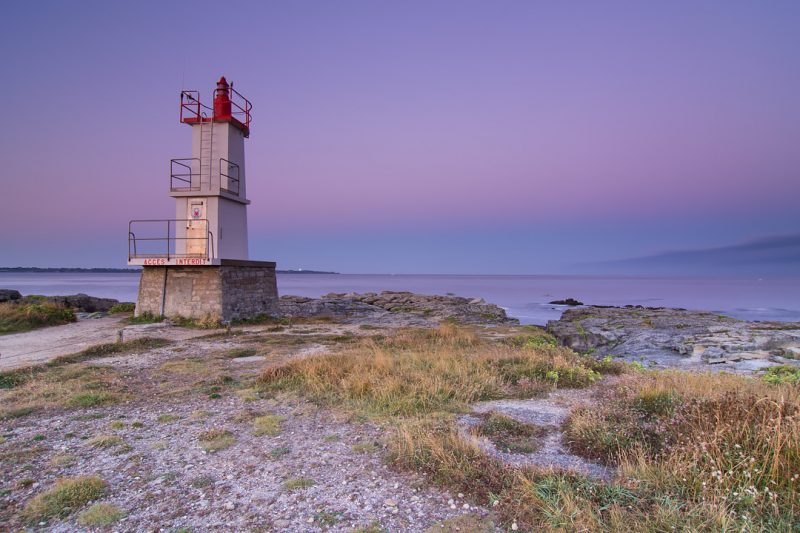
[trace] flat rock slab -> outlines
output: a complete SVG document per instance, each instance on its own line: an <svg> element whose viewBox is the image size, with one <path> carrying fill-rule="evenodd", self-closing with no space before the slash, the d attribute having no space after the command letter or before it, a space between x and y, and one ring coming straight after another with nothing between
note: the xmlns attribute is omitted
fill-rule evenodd
<svg viewBox="0 0 800 533"><path fill-rule="evenodd" d="M546 428L548 432L538 440L538 449L531 453L510 453L499 450L488 438L475 436L469 429L481 423L481 418L473 415L462 417L460 421L463 437L471 441L486 452L509 465L519 467L531 465L547 469L553 468L571 471L591 478L609 481L615 477L616 469L590 461L570 452L563 443L563 434L560 428L574 408L590 402L587 390L559 389L547 397L521 400L501 400L476 403L472 407L473 413L480 415L494 413L503 415L522 423Z"/></svg>
<svg viewBox="0 0 800 533"><path fill-rule="evenodd" d="M796 359L800 349L800 323L762 322L749 322L709 312L669 308L654 308L637 306L615 307L588 306L565 311L559 320L547 322L547 330L556 337L560 344L584 353L589 352L597 356L615 356L630 361L641 361L651 366L701 369L710 365L715 368L745 372L778 363L777 358L784 358L792 364L800 364ZM751 364L754 360L764 361L763 365Z"/></svg>

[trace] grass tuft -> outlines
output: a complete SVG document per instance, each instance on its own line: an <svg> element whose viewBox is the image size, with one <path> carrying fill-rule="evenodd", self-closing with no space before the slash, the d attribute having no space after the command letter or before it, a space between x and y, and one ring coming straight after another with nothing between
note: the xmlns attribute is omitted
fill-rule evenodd
<svg viewBox="0 0 800 533"><path fill-rule="evenodd" d="M23 519L31 525L54 518L63 518L78 510L87 503L101 497L105 492L107 485L105 481L95 476L85 476L73 478L64 478L57 480L52 488L45 492L38 495L28 502L22 512Z"/></svg>
<svg viewBox="0 0 800 533"><path fill-rule="evenodd" d="M285 481L283 485L284 489L291 492L292 491L299 490L310 487L315 485L315 481L312 479L299 477L301 478L291 478Z"/></svg>
<svg viewBox="0 0 800 533"><path fill-rule="evenodd" d="M230 431L222 429L213 429L204 432L199 435L198 438L201 448L206 452L211 453L227 449L235 443L235 437Z"/></svg>
<svg viewBox="0 0 800 533"><path fill-rule="evenodd" d="M277 415L270 414L272 415L257 416L253 422L253 436L261 436L265 435L273 437L280 435L282 430L281 425L287 418L283 416Z"/></svg>
<svg viewBox="0 0 800 533"><path fill-rule="evenodd" d="M110 526L117 522L126 516L125 512L115 505L110 503L98 503L93 505L79 515L78 519L78 523L85 526L95 527Z"/></svg>
<svg viewBox="0 0 800 533"><path fill-rule="evenodd" d="M499 450L511 453L531 453L539 449L541 444L539 440L551 430L545 427L521 423L507 416L491 412L482 423L474 428L473 432L478 435L487 437Z"/></svg>

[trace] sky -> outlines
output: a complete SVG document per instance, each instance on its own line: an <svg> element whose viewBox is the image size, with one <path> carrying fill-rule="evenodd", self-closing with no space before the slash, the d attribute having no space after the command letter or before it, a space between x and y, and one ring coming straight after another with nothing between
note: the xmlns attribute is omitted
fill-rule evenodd
<svg viewBox="0 0 800 533"><path fill-rule="evenodd" d="M169 159L190 156L190 128L177 122L180 89L197 89L208 100L217 78L224 74L253 104L252 133L246 143L251 259L278 261L278 267L374 273L553 274L591 271L598 265L628 265L629 272L647 274L649 264L635 259L685 251L701 252L800 234L800 3L794 1L556 2L519 1L342 2L145 2L15 2L4 5L4 30L0 35L4 127L0 131L0 266L125 266L128 219L173 218L174 200L168 196ZM698 269L713 276L715 264L700 261Z"/></svg>

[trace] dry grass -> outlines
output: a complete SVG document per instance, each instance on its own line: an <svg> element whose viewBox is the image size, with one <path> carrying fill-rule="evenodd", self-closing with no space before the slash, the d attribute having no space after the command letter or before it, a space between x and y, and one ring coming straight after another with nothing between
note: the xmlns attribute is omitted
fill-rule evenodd
<svg viewBox="0 0 800 533"><path fill-rule="evenodd" d="M471 330L445 324L436 330L405 330L386 340L366 339L337 353L309 357L269 369L260 376L258 382L264 391L295 390L321 404L345 405L355 410L378 416L409 416L440 411L461 412L475 401L512 397L530 397L556 386L587 386L599 378L600 374L591 368L592 362L566 349L552 346L521 348L481 340Z"/></svg>
<svg viewBox="0 0 800 533"><path fill-rule="evenodd" d="M44 410L64 408L86 408L118 402L126 397L126 388L120 374L109 367L99 367L82 364L69 364L62 366L48 367L10 390L0 392L0 401L3 405L0 409L0 419L17 417Z"/></svg>
<svg viewBox="0 0 800 533"><path fill-rule="evenodd" d="M30 500L22 512L23 519L30 524L34 524L54 518L63 518L76 511L87 503L100 497L104 494L107 486L106 482L99 477L91 476L58 479L52 488Z"/></svg>
<svg viewBox="0 0 800 533"><path fill-rule="evenodd" d="M796 486L800 480L798 388L723 374L705 375L674 372L624 374L621 364L579 355L555 345L539 332L508 336L494 343L477 337L470 329L445 326L437 330L405 330L388 339L370 339L336 353L309 357L266 370L258 381L263 391L291 390L321 404L340 406L360 415L378 416L392 428L387 441L387 459L395 466L425 472L431 481L471 495L496 509L505 527L515 524L522 531L554 531L787 530L800 528ZM601 373L621 374L619 385L599 397L593 408L575 411L564 428L574 451L620 465L621 477L611 484L557 471L506 466L461 437L453 417L475 401L533 395L557 387L591 385ZM507 449L518 443L520 428L503 423L485 429ZM539 428L521 439L535 442Z"/></svg>
<svg viewBox="0 0 800 533"><path fill-rule="evenodd" d="M644 501L650 501L659 513L665 510L653 502L659 498L683 503L682 509L670 515L679 522L694 521L701 526L715 528L733 524L737 528L753 526L766 529L788 527L800 508L800 389L795 386L774 386L753 379L730 375L662 372L626 376L610 398L595 407L574 412L565 428L568 444L577 452L619 465L624 476L635 480Z"/></svg>

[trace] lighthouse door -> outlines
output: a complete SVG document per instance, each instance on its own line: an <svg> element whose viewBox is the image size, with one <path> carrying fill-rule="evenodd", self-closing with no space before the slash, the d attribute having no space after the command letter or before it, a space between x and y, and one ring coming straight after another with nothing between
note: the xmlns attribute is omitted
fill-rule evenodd
<svg viewBox="0 0 800 533"><path fill-rule="evenodd" d="M190 199L187 203L188 208L186 232L186 250L187 256L194 257L206 257L208 248L208 229L206 217L206 200L202 199Z"/></svg>

